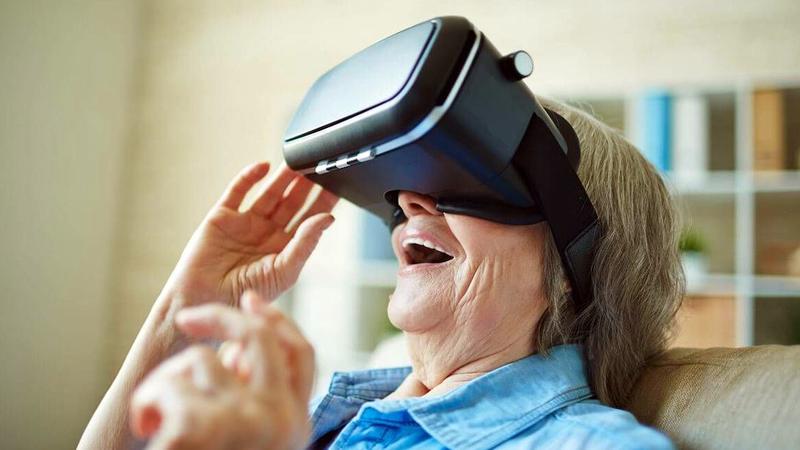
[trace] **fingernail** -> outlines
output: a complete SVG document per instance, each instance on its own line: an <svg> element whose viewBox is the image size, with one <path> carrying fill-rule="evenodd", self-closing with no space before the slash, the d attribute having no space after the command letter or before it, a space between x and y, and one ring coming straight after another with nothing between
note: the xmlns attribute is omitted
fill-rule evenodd
<svg viewBox="0 0 800 450"><path fill-rule="evenodd" d="M328 218L325 228L326 229L332 225L335 221L335 217L333 215L329 215Z"/></svg>

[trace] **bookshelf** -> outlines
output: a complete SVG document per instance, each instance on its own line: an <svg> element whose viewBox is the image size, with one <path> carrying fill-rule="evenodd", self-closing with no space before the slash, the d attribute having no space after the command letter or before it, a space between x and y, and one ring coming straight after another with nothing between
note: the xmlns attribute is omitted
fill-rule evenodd
<svg viewBox="0 0 800 450"><path fill-rule="evenodd" d="M680 345L711 344L715 345L800 344L800 274L786 268L794 252L800 252L800 130L800 80L759 80L710 86L675 86L658 89L659 95L667 95L677 102L682 98L699 99L704 105L703 130L695 132L706 138L704 167L691 177L666 169L663 175L684 214L685 221L704 236L707 246L707 271L690 277L686 303L695 302L694 315L721 315L732 318L731 323L721 322L707 316L707 323L732 329L732 342L677 339ZM562 93L556 97L590 110L600 119L620 130L635 143L641 144L641 105L637 105L644 90L624 92L606 92L599 96ZM756 127L767 128L767 135L778 135L782 162L762 170L753 159L756 152ZM769 94L768 105L779 97L782 117L761 119L753 100L765 92ZM733 314L723 314L720 306L705 310L696 307L696 300L727 305ZM778 333L771 332L772 324L785 331Z"/></svg>
<svg viewBox="0 0 800 450"><path fill-rule="evenodd" d="M800 344L800 274L788 272L787 260L794 251L800 261L800 155L786 156L782 170L754 171L754 92L770 87L783 96L784 118L784 147L800 152L800 80L789 82L752 82L713 86L677 86L658 89L659 95L675 98L683 96L692 99L681 110L703 110L703 129L694 128L706 141L702 168L691 176L667 170L662 173L690 226L698 231L706 242L705 270L690 276L686 302L679 316L682 329L675 343L684 346L742 346L773 343ZM393 331L385 313L397 269L388 241L388 233L357 208L344 202L336 210L337 220L302 274L296 287L281 302L290 309L317 348L321 380L333 371L364 367L375 347ZM561 92L550 95L589 111L637 143L636 128L641 126L641 108L636 104L643 90L593 94Z"/></svg>

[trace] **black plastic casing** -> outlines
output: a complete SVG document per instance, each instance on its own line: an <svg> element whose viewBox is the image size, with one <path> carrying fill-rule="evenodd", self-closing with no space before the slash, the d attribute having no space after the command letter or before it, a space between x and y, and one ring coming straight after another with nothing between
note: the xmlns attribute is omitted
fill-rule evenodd
<svg viewBox="0 0 800 450"><path fill-rule="evenodd" d="M423 193L442 200L453 198L525 208L535 206L533 198L511 162L537 105L534 96L523 82L509 79L500 68L501 53L463 17L440 17L414 26L382 40L338 65L319 79L309 91L292 120L284 139L284 155L288 165L330 191L376 214L390 224L396 207L388 200L393 192L405 190Z"/></svg>

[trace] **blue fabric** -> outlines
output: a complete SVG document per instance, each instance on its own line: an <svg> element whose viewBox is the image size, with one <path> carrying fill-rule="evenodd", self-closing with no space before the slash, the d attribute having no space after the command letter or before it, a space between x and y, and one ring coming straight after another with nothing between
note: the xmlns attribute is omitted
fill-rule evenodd
<svg viewBox="0 0 800 450"><path fill-rule="evenodd" d="M342 427L330 448L377 449L520 449L674 449L668 438L656 430L639 424L630 413L606 406L594 398L586 379L581 347L576 345L563 345L551 349L549 356L533 355L501 367L439 397L425 397L391 400L381 400L395 390L410 372L411 368L395 368L336 373L333 378L328 393L312 404L312 443Z"/></svg>

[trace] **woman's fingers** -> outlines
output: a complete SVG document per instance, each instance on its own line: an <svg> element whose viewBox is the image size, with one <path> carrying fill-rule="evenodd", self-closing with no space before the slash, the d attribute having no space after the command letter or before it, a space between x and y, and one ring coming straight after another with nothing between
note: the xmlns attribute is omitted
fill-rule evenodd
<svg viewBox="0 0 800 450"><path fill-rule="evenodd" d="M176 316L175 321L179 329L188 335L197 338L209 338L221 340L243 340L254 326L255 319L245 315L231 307L215 303L182 309Z"/></svg>
<svg viewBox="0 0 800 450"><path fill-rule="evenodd" d="M261 327L255 334L253 339L244 347L242 361L246 363L245 373L249 376L245 377L250 385L257 390L261 391L268 390L275 390L284 393L288 388L288 379L286 354L279 344L276 336L272 330L267 329L270 325L263 321Z"/></svg>
<svg viewBox="0 0 800 450"><path fill-rule="evenodd" d="M287 363L286 354L279 344L275 330L277 321L282 315L278 309L266 307L266 302L253 291L246 291L241 301L242 307L248 317L256 317L260 319L254 322L252 339L248 341L243 350L242 361L247 363L248 379L251 385L257 389L286 389L288 385ZM277 315L270 312L277 311Z"/></svg>
<svg viewBox="0 0 800 450"><path fill-rule="evenodd" d="M308 402L313 385L314 369L314 350L295 323L276 308L256 295L246 295L242 298L241 308L249 313L263 315L273 327L280 343L286 352L287 360L290 371L290 386L298 401L304 404Z"/></svg>
<svg viewBox="0 0 800 450"><path fill-rule="evenodd" d="M277 228L282 229L287 227L303 208L315 185L310 180L288 168L284 162L278 170L263 192L253 204L250 209L253 213L270 220ZM296 223L300 223L309 217L322 212L330 212L338 200L337 196L325 190L321 190L311 203L307 209Z"/></svg>
<svg viewBox="0 0 800 450"><path fill-rule="evenodd" d="M166 427L174 427L175 416L177 412L175 407L177 398L186 396L192 391L188 381L178 377L158 378L158 382L142 386L136 390L131 401L131 427L135 435L141 438L150 438L159 434L163 435Z"/></svg>
<svg viewBox="0 0 800 450"><path fill-rule="evenodd" d="M241 302L242 310L217 304L186 308L176 316L176 325L194 337L223 339L233 343L222 347L219 355L207 346L192 346L159 365L135 391L131 400L131 427L138 436L150 439L148 448L156 449L209 448L228 448L232 437L263 446L266 437L282 449L297 433L301 433L306 420L306 407L313 374L313 353L295 325L277 309L272 307L253 291L247 291ZM222 361L230 352L237 361L234 370L228 370ZM269 432L274 434L265 436L263 427L276 417L281 418ZM240 368L244 368L244 377L235 375ZM238 414L242 409L248 414Z"/></svg>
<svg viewBox="0 0 800 450"><path fill-rule="evenodd" d="M229 383L230 377L213 352L209 347L197 345L188 348L164 362L149 375L136 390L131 401L131 427L139 437L149 437L160 429L166 415L175 414L172 409L180 406L179 399L201 391L209 392Z"/></svg>
<svg viewBox="0 0 800 450"><path fill-rule="evenodd" d="M327 213L320 213L305 220L298 228L296 232L283 250L279 253L275 259L274 268L281 273L281 279L288 280L291 284L297 277L301 269L317 245L322 234L335 220L331 214Z"/></svg>
<svg viewBox="0 0 800 450"><path fill-rule="evenodd" d="M287 188L293 180L295 180L299 175L291 170L283 163L273 177L268 183L264 190L255 201L249 210L267 219L270 216L275 208L282 199Z"/></svg>
<svg viewBox="0 0 800 450"><path fill-rule="evenodd" d="M286 321L290 327L292 336L290 340L294 345L294 350L296 357L296 371L297 375L294 381L294 389L299 400L304 404L308 404L311 398L311 393L314 386L315 372L315 350L311 344L300 331L296 324L292 321Z"/></svg>
<svg viewBox="0 0 800 450"><path fill-rule="evenodd" d="M203 345L195 345L188 350L195 353L190 356L192 364L191 378L196 388L203 392L212 392L220 388L229 384L232 380L230 374L222 364L216 353L210 347Z"/></svg>
<svg viewBox="0 0 800 450"><path fill-rule="evenodd" d="M313 182L304 177L298 177L293 182L270 217L270 221L280 229L285 229L287 225L297 214L304 205L309 194L314 186Z"/></svg>
<svg viewBox="0 0 800 450"><path fill-rule="evenodd" d="M159 428L151 435L146 450L182 450L206 448L202 444L210 441L213 437L208 435L211 431L205 422L208 414L206 396L198 391L186 380L179 378L173 378L160 383L162 389L158 401L161 416Z"/></svg>
<svg viewBox="0 0 800 450"><path fill-rule="evenodd" d="M229 185L224 193L218 202L218 205L238 211L241 204L246 195L253 186L266 175L269 170L269 163L265 162L260 162L247 167L240 172Z"/></svg>
<svg viewBox="0 0 800 450"><path fill-rule="evenodd" d="M310 398L311 391L313 387L315 366L313 347L304 337L294 322L288 318L285 318L276 325L276 332L280 341L283 345L286 351L288 365L292 368L291 375L289 380L292 391L298 401L302 404L307 404Z"/></svg>
<svg viewBox="0 0 800 450"><path fill-rule="evenodd" d="M259 387L271 386L283 389L288 381L285 372L286 363L284 353L280 347L268 318L264 316L247 314L232 308L217 304L208 304L181 310L176 317L176 323L183 332L195 338L210 338L222 340L237 340L241 342L242 350L236 369L237 374L248 379L253 384ZM248 291L242 301L250 302L249 296L256 296L254 292Z"/></svg>
<svg viewBox="0 0 800 450"><path fill-rule="evenodd" d="M218 355L224 367L230 370L235 371L237 365L242 353L242 347L240 341L224 341L220 346L218 350Z"/></svg>
<svg viewBox="0 0 800 450"><path fill-rule="evenodd" d="M290 234L293 234L299 230L299 226L309 218L321 213L330 213L339 200L339 197L332 193L324 189L321 189L315 198L297 222L293 230L290 230Z"/></svg>

